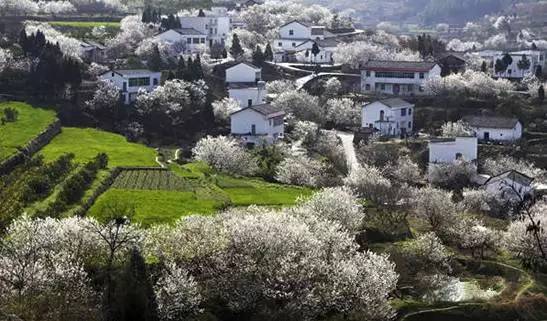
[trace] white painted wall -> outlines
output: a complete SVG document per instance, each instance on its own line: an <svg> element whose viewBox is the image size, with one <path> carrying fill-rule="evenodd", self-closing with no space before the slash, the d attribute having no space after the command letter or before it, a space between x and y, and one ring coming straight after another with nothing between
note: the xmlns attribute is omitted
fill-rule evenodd
<svg viewBox="0 0 547 321"><path fill-rule="evenodd" d="M181 27L184 28L193 28L199 31L204 34L208 36L208 47L215 43L224 44L231 30L231 20L229 16L215 15L215 13L207 12L205 17L180 17ZM221 14L218 11L216 14Z"/></svg>
<svg viewBox="0 0 547 321"><path fill-rule="evenodd" d="M414 116L414 105L410 104L401 108L391 108L378 101L364 106L363 105L361 114L362 122L362 127L371 127L378 129L383 136L399 136L404 130L407 133L412 133L414 124L413 118ZM383 110L384 114L384 120L389 122L378 122L380 119L380 115ZM401 116L401 110L405 108L405 116Z"/></svg>
<svg viewBox="0 0 547 321"><path fill-rule="evenodd" d="M168 30L154 37L152 41L159 42L163 42L169 45L173 46L180 45L185 47L183 53L187 54L191 54L202 53L207 46L207 35L183 35L173 30Z"/></svg>
<svg viewBox="0 0 547 321"><path fill-rule="evenodd" d="M295 21L281 27L279 30L279 34L280 38L285 39L312 39L311 32L311 28L303 25Z"/></svg>
<svg viewBox="0 0 547 321"><path fill-rule="evenodd" d="M414 78L390 78L376 77L376 71L368 71L368 76L366 70L361 70L361 88L362 92L378 92L391 95L395 94L394 87L399 86L399 95L403 96L412 95L422 95L427 94L424 88L425 83L430 79L436 77L440 77L441 73L441 69L437 64L428 72L423 72L423 78L420 78L420 72L414 72ZM412 89L408 88L411 84Z"/></svg>
<svg viewBox="0 0 547 321"><path fill-rule="evenodd" d="M545 66L545 53L541 51L530 51L513 52L509 53L512 58L512 63L507 68L504 72L499 73L495 73L495 68L492 72L498 77L514 79L522 78L527 75L535 73L536 68L539 64L543 69ZM530 66L528 69L522 70L518 68L518 64L521 59L524 53L530 62ZM493 61L494 65L499 58L501 60L505 54L503 53L499 53L493 57Z"/></svg>
<svg viewBox="0 0 547 321"><path fill-rule="evenodd" d="M261 69L255 69L248 65L243 63L241 63L227 69L226 70L226 83L253 83L261 80Z"/></svg>
<svg viewBox="0 0 547 321"><path fill-rule="evenodd" d="M249 106L248 101L251 100L251 106L262 104L266 102L267 91L265 88L251 87L253 88L232 89L228 89L229 97L234 99L239 102L241 108L247 107Z"/></svg>
<svg viewBox="0 0 547 321"><path fill-rule="evenodd" d="M489 133L489 139L495 141L514 141L520 139L522 136L522 126L520 122L518 122L513 129L501 128L470 127L479 139L481 140L485 139L485 133Z"/></svg>
<svg viewBox="0 0 547 321"><path fill-rule="evenodd" d="M125 77L124 77L117 73L109 71L99 76L100 80L111 82L120 89L125 105L135 101L138 91L142 88L149 92L153 91L157 87L160 85L161 77L161 72L152 72L137 74ZM129 86L129 80L133 78L143 78L146 77L150 79L150 85L146 86Z"/></svg>
<svg viewBox="0 0 547 321"><path fill-rule="evenodd" d="M326 64L330 63L334 61L333 57L336 47L319 47L320 51L316 57L311 52L312 47L314 42L310 41L306 41L308 42L303 43L296 48L300 50L296 56L298 62L307 63L317 63ZM306 51L310 54L306 58Z"/></svg>
<svg viewBox="0 0 547 321"><path fill-rule="evenodd" d="M246 109L231 116L231 132L233 135L242 136L245 141L250 142L257 143L263 140L268 143L272 142L283 135L284 131L284 125L282 122L279 126L274 126L273 118L268 119L267 117L251 109ZM252 127L254 124L256 128L256 135L251 135Z"/></svg>
<svg viewBox="0 0 547 321"><path fill-rule="evenodd" d="M466 161L475 161L477 158L478 141L476 137L456 137L455 141L443 142L429 142L429 163L453 163L457 158L457 154L461 154Z"/></svg>

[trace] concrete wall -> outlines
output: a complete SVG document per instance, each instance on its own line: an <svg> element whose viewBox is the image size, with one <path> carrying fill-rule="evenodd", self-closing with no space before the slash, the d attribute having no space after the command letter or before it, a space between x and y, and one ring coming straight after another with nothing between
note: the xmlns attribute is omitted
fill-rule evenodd
<svg viewBox="0 0 547 321"><path fill-rule="evenodd" d="M429 142L429 163L453 163L457 158L458 153L467 161L475 161L477 158L478 141L476 137L456 137L455 141L443 142Z"/></svg>
<svg viewBox="0 0 547 321"><path fill-rule="evenodd" d="M401 135L403 127L406 131L406 133L412 133L414 124L413 118L414 116L414 105L409 105L402 108L390 108L379 102L375 102L363 107L361 115L362 127L370 127L371 124L375 128L381 131L381 135L388 136ZM384 120L388 121L392 121L392 123L375 123L381 119L379 118L382 110L384 113ZM406 108L406 115L401 117L401 110Z"/></svg>
<svg viewBox="0 0 547 321"><path fill-rule="evenodd" d="M241 63L230 68L226 69L226 83L253 83L261 79L261 70L257 70L245 64Z"/></svg>
<svg viewBox="0 0 547 321"><path fill-rule="evenodd" d="M399 89L399 95L405 96L406 95L423 95L428 93L425 90L424 85L428 80L434 77L440 77L441 69L437 64L428 72L424 72L424 77L420 79L420 72L414 72L414 78L390 78L376 77L376 71L369 71L369 76L367 76L367 70L361 70L361 92L380 92L386 94L392 95L396 94L394 85L398 85ZM408 90L408 85L412 85L412 90ZM384 84L384 89L382 89L381 84ZM367 89L367 85L369 85L370 89Z"/></svg>
<svg viewBox="0 0 547 321"><path fill-rule="evenodd" d="M257 88L245 88L241 89L228 89L229 97L234 99L239 102L241 108L249 107L248 100L252 100L251 106L263 104L266 102L267 91L264 87L263 89Z"/></svg>
<svg viewBox="0 0 547 321"><path fill-rule="evenodd" d="M522 136L522 126L520 122L518 122L514 129L498 128L487 128L471 127L480 141L485 139L485 132L489 133L489 140L498 141L514 141L520 139Z"/></svg>

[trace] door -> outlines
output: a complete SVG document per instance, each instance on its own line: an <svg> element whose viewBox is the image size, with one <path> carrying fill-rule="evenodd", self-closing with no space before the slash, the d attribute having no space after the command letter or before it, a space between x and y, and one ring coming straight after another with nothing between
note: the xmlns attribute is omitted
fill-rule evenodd
<svg viewBox="0 0 547 321"><path fill-rule="evenodd" d="M256 135L256 126L254 123L251 127L251 133L252 135Z"/></svg>
<svg viewBox="0 0 547 321"><path fill-rule="evenodd" d="M400 85L398 84L394 84L393 87L393 93L394 95L398 95L400 92Z"/></svg>
<svg viewBox="0 0 547 321"><path fill-rule="evenodd" d="M489 134L489 132L484 132L484 140L488 141L490 137Z"/></svg>
<svg viewBox="0 0 547 321"><path fill-rule="evenodd" d="M126 92L127 90L127 82L123 82L123 92Z"/></svg>

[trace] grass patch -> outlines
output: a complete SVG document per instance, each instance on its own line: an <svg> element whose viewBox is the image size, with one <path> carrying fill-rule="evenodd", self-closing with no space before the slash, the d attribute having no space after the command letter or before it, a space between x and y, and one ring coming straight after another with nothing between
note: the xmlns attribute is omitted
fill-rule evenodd
<svg viewBox="0 0 547 321"><path fill-rule="evenodd" d="M37 108L35 108L28 104L20 102L4 102L0 104L0 115L3 109L9 107L16 109L18 112L18 119L14 122L9 122L3 125L0 125L0 160L6 159L17 151L17 147L22 147L48 127L52 123L56 120L56 115L54 111Z"/></svg>
<svg viewBox="0 0 547 321"><path fill-rule="evenodd" d="M105 153L109 156L108 163L109 168L120 166L159 166L155 161L156 152L153 149L143 145L129 142L122 136L120 135L99 130L87 128L72 128L63 128L62 133L56 136L41 152L47 161L53 160L65 153L71 153L75 154L75 162L82 163L86 162L92 159L99 153Z"/></svg>
<svg viewBox="0 0 547 321"><path fill-rule="evenodd" d="M102 219L103 208L112 202L129 204L135 208L135 215L132 220L140 223L145 226L166 223L171 223L183 216L194 214L213 214L223 207L223 203L216 199L210 198L204 192L203 194L192 192L139 190L131 190L111 189L101 195L88 214L99 219Z"/></svg>

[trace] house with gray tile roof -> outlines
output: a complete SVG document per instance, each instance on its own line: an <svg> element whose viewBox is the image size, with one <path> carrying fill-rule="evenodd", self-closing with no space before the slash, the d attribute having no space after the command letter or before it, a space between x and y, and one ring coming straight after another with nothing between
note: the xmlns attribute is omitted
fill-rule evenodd
<svg viewBox="0 0 547 321"><path fill-rule="evenodd" d="M466 116L462 118L463 122L467 123L474 132L478 139L484 141L499 141L512 142L521 139L523 126L518 119L509 117L491 116Z"/></svg>

